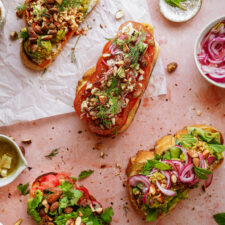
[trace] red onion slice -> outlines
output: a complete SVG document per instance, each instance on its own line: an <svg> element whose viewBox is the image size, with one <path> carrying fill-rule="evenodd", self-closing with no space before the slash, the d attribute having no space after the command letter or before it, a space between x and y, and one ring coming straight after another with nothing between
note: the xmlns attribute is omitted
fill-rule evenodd
<svg viewBox="0 0 225 225"><path fill-rule="evenodd" d="M200 164L200 166L199 167L203 169L206 169L207 167L207 165L205 161L201 152L199 152Z"/></svg>
<svg viewBox="0 0 225 225"><path fill-rule="evenodd" d="M145 193L149 188L150 186L150 182L149 180L146 176L142 175L136 175L131 177L130 177L128 181L131 186L134 187L139 183L142 183L145 187L143 190L144 195Z"/></svg>
<svg viewBox="0 0 225 225"><path fill-rule="evenodd" d="M166 171L161 171L162 174L166 177L167 181L167 185L166 189L170 189L171 187L171 176L170 172Z"/></svg>
<svg viewBox="0 0 225 225"><path fill-rule="evenodd" d="M211 185L213 178L213 174L211 174L207 177L209 178L205 181L205 187L207 188Z"/></svg>
<svg viewBox="0 0 225 225"><path fill-rule="evenodd" d="M195 177L195 175L192 170L193 168L193 164L190 164L184 167L182 172L179 178L180 178L181 182L185 183L189 183L193 182L193 181Z"/></svg>
<svg viewBox="0 0 225 225"><path fill-rule="evenodd" d="M172 190L166 189L162 187L161 186L158 181L157 179L156 184L157 186L164 195L169 196L175 196L176 194L176 192Z"/></svg>

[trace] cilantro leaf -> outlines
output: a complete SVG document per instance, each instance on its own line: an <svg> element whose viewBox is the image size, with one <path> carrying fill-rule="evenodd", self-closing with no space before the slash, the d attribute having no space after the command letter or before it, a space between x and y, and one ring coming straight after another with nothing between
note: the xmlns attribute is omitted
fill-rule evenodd
<svg viewBox="0 0 225 225"><path fill-rule="evenodd" d="M77 178L73 176L69 177L75 182L77 181Z"/></svg>
<svg viewBox="0 0 225 225"><path fill-rule="evenodd" d="M94 171L92 170L87 170L89 171L85 170L83 171L79 174L78 181L79 179L79 181L84 179L90 176Z"/></svg>
<svg viewBox="0 0 225 225"><path fill-rule="evenodd" d="M211 174L211 171L197 167L194 167L194 171L197 177L197 178L202 179L208 179L208 176L206 176Z"/></svg>
<svg viewBox="0 0 225 225"><path fill-rule="evenodd" d="M22 14L27 8L28 7L27 4L23 3L19 3L19 4L16 8L17 11L21 11Z"/></svg>
<svg viewBox="0 0 225 225"><path fill-rule="evenodd" d="M218 225L225 225L225 213L219 213L214 215L213 216L214 220L216 221Z"/></svg>
<svg viewBox="0 0 225 225"><path fill-rule="evenodd" d="M58 186L63 192L64 198L61 199L59 203L62 209L63 208L68 206L72 206L76 205L80 198L82 197L83 193L80 191L75 189L71 183L67 181L66 182L62 182L60 186Z"/></svg>
<svg viewBox="0 0 225 225"><path fill-rule="evenodd" d="M104 211L101 215L102 220L106 223L108 223L108 224L112 222L112 217L114 214L114 212L112 208L110 207L111 208L106 208Z"/></svg>
<svg viewBox="0 0 225 225"><path fill-rule="evenodd" d="M17 187L18 190L20 191L21 195L25 195L29 194L29 188L28 190L29 184L30 183L27 183L23 185L21 184L20 183Z"/></svg>
<svg viewBox="0 0 225 225"><path fill-rule="evenodd" d="M224 152L225 150L225 146L224 145L214 144L209 144L209 147L213 150L218 153Z"/></svg>
<svg viewBox="0 0 225 225"><path fill-rule="evenodd" d="M77 212L73 212L69 214L63 214L57 217L55 221L53 222L57 225L65 225L66 223L69 219L73 219L78 217L78 213Z"/></svg>
<svg viewBox="0 0 225 225"><path fill-rule="evenodd" d="M141 174L145 175L149 175L150 171L154 168L156 168L162 170L171 170L171 166L165 163L159 162L158 160L154 159L150 160L148 160L142 169Z"/></svg>

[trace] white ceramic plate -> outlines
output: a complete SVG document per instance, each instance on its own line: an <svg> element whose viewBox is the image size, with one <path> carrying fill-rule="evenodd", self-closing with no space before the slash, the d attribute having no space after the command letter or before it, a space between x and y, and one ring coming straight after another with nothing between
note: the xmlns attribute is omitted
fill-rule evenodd
<svg viewBox="0 0 225 225"><path fill-rule="evenodd" d="M225 20L225 16L218 18L208 24L200 33L195 43L194 52L194 54L195 62L200 73L207 81L216 86L223 88L225 88L225 83L219 83L212 80L208 77L207 78L206 74L202 71L200 62L198 61L197 54L199 53L200 49L200 44L202 40L209 31L218 23L223 20Z"/></svg>
<svg viewBox="0 0 225 225"><path fill-rule="evenodd" d="M159 6L161 14L167 19L174 22L185 22L189 20L195 16L199 11L201 7L202 3L202 0L185 0L187 1L182 3L185 7L186 5L187 10L183 10L177 7L169 6L171 5L167 4L165 0L159 0Z"/></svg>

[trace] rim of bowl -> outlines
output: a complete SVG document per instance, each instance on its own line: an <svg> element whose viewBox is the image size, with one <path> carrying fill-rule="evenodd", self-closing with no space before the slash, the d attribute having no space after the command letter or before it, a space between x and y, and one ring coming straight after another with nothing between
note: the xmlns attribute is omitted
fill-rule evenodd
<svg viewBox="0 0 225 225"><path fill-rule="evenodd" d="M208 77L207 78L206 74L202 71L200 62L198 60L197 56L199 48L199 45L203 38L210 30L215 25L220 21L225 20L225 16L220 16L207 24L200 32L195 42L194 49L194 55L195 63L201 75L210 83L216 86L221 88L225 88L225 83L219 83L214 81Z"/></svg>
<svg viewBox="0 0 225 225"><path fill-rule="evenodd" d="M2 184L0 180L0 187L6 186L7 185L13 182L21 173L27 166L28 164L25 158L22 153L20 148L19 148L18 144L9 137L5 135L0 134L0 138L4 139L13 145L14 147L17 151L22 162L21 165L19 165L15 172L11 175L9 177L3 178L1 178L5 180L4 181Z"/></svg>
<svg viewBox="0 0 225 225"><path fill-rule="evenodd" d="M202 0L200 0L200 5L198 9L195 14L194 14L189 18L181 20L172 19L167 17L162 10L161 5L161 0L158 0L158 4L160 11L161 15L166 19L172 22L179 23L184 23L194 18L199 12L202 6Z"/></svg>

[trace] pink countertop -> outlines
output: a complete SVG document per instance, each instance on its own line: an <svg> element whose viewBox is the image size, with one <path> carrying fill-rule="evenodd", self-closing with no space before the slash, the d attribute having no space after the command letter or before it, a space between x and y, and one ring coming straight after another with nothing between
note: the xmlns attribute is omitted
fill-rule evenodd
<svg viewBox="0 0 225 225"><path fill-rule="evenodd" d="M167 21L160 15L156 0L148 0L154 23L157 38L161 46L161 54L165 65L173 60L179 64L176 72L167 76L168 95L154 99L150 98L144 98L133 123L126 132L114 139L97 137L87 131L75 113L44 119L33 122L23 123L7 127L0 127L0 133L14 137L17 143L21 144L21 141L28 138L32 140L32 144L24 145L26 153L26 158L29 164L30 170L26 169L11 185L0 189L0 221L5 225L12 225L21 217L24 225L30 225L35 224L26 213L26 206L27 196L20 196L17 190L17 185L33 181L38 175L51 171L67 171L76 177L83 169L94 169L94 175L82 182L105 207L112 206L115 212L112 224L126 225L124 224L136 225L147 224L135 212L128 201L123 182L125 178L125 171L129 157L133 155L140 149L150 149L158 138L169 133L173 133L187 125L195 123L203 123L215 126L225 135L225 90L213 86L201 77L194 63L193 52L194 41L202 28L213 19L224 15L225 1L211 0L204 0L201 10L193 20L182 24L175 24ZM173 212L154 224L161 225L194 225L211 225L216 224L211 216L218 212L225 212L224 202L225 196L225 171L225 163L215 172L213 184L204 193L201 188L192 191L188 200L181 202ZM44 156L50 153L54 148L59 148L59 154L51 160L47 160ZM92 150L97 143L102 143L102 150ZM196 109L202 112L201 116L197 116ZM101 152L105 152L105 158L100 157ZM116 167L116 162L121 166L121 170Z"/></svg>

